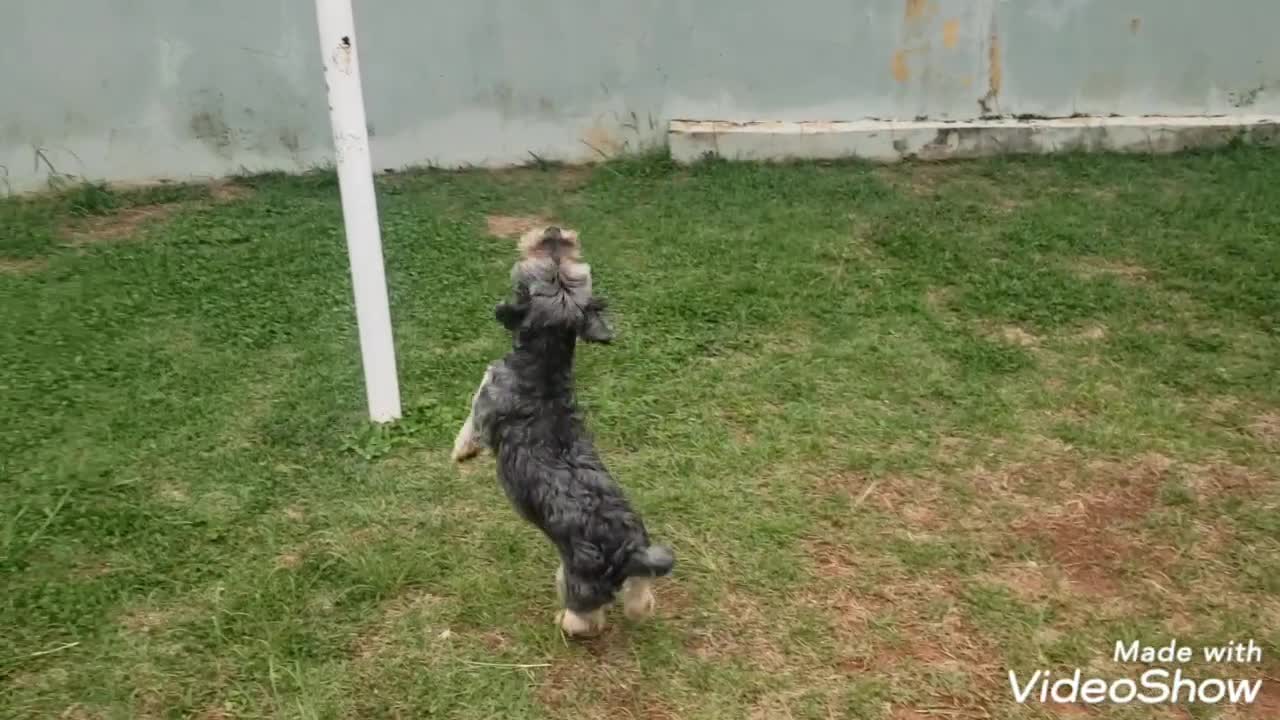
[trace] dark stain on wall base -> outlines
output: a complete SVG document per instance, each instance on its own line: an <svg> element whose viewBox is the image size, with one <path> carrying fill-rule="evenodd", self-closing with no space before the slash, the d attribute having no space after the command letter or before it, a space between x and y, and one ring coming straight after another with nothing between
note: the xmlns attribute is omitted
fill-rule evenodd
<svg viewBox="0 0 1280 720"><path fill-rule="evenodd" d="M1003 87L1003 64L1000 35L996 15L992 15L986 49L988 65L987 70L988 89L986 94L978 99L978 103L981 117L992 117L1000 115L999 96Z"/></svg>
<svg viewBox="0 0 1280 720"><path fill-rule="evenodd" d="M292 154L297 154L301 148L301 143L298 131L290 128L282 128L278 137L282 146Z"/></svg>
<svg viewBox="0 0 1280 720"><path fill-rule="evenodd" d="M223 155L228 153L232 145L231 130L220 113L202 111L194 114L190 119L189 127L195 138L207 144L216 152Z"/></svg>
<svg viewBox="0 0 1280 720"><path fill-rule="evenodd" d="M1250 107L1256 104L1259 96L1267 89L1265 84L1261 84L1256 87L1240 91L1234 91L1228 94L1228 100L1233 107L1240 108Z"/></svg>

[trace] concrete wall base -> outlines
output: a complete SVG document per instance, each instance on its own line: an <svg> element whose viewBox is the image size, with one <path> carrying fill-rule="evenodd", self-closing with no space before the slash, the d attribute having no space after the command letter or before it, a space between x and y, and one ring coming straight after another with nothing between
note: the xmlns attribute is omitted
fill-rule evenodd
<svg viewBox="0 0 1280 720"><path fill-rule="evenodd" d="M1003 119L968 121L891 121L869 120L841 122L741 122L674 120L669 123L668 138L673 159L684 164L709 156L728 159L771 161L794 159L858 158L878 162L894 162L907 159L938 160L1017 154L1045 154L1076 151L1160 154L1200 148L1222 147L1234 141L1267 144L1280 140L1280 115L1248 116L1160 117L1085 117L1017 120Z"/></svg>

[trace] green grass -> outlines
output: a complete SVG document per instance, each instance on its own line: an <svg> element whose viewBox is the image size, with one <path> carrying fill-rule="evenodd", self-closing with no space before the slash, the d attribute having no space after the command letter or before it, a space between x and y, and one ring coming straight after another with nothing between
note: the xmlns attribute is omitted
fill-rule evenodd
<svg viewBox="0 0 1280 720"><path fill-rule="evenodd" d="M1052 717L1012 702L1006 670L1107 668L1115 639L1215 643L1252 638L1264 646L1264 665L1233 669L1237 677L1267 677L1266 700L1238 717L1276 717L1280 700L1280 240L1280 155L1241 147L1227 152L1153 159L1091 156L878 168L850 163L762 166L714 162L682 170L653 155L580 169L402 173L378 181L406 420L388 429L367 425L336 184L331 173L242 177L228 188L167 187L130 191L95 185L0 203L0 717L99 718L597 717L794 718ZM446 455L483 368L507 346L490 310L505 290L513 244L485 233L491 214L548 216L581 231L598 289L613 302L619 342L580 352L580 395L606 460L660 537L678 548L677 574L659 588L659 618L639 627L621 620L601 640L566 644L555 629L550 548L506 506L488 458L457 470ZM1177 717L1134 706L1101 711L1113 717Z"/></svg>

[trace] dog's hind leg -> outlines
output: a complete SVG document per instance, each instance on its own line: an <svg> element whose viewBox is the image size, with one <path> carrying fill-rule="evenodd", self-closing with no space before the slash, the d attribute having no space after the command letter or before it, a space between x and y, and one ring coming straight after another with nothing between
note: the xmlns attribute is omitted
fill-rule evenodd
<svg viewBox="0 0 1280 720"><path fill-rule="evenodd" d="M480 402L482 393L492 377L492 370L488 369L474 394L471 402L469 414L456 436L451 456L453 462L460 463L472 458L479 454L483 446L480 429L477 425L477 407Z"/></svg>
<svg viewBox="0 0 1280 720"><path fill-rule="evenodd" d="M566 601L567 595L567 591L565 583L565 569L562 561L558 567L555 574L555 586L558 600L563 605Z"/></svg>
<svg viewBox="0 0 1280 720"><path fill-rule="evenodd" d="M647 619L653 615L656 604L653 588L653 577L629 577L623 584L621 595L624 612L627 618L636 621Z"/></svg>

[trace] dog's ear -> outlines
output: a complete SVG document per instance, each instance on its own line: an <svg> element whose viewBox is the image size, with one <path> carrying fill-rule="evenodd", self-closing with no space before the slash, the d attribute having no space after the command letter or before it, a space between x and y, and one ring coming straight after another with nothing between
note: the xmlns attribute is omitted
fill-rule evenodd
<svg viewBox="0 0 1280 720"><path fill-rule="evenodd" d="M581 338L587 341L607 344L613 341L615 333L605 314L606 304L602 298L592 298L585 307L581 326L579 332Z"/></svg>
<svg viewBox="0 0 1280 720"><path fill-rule="evenodd" d="M529 307L527 303L500 303L495 308L495 318L508 330L513 332L518 329L523 322L529 311Z"/></svg>

